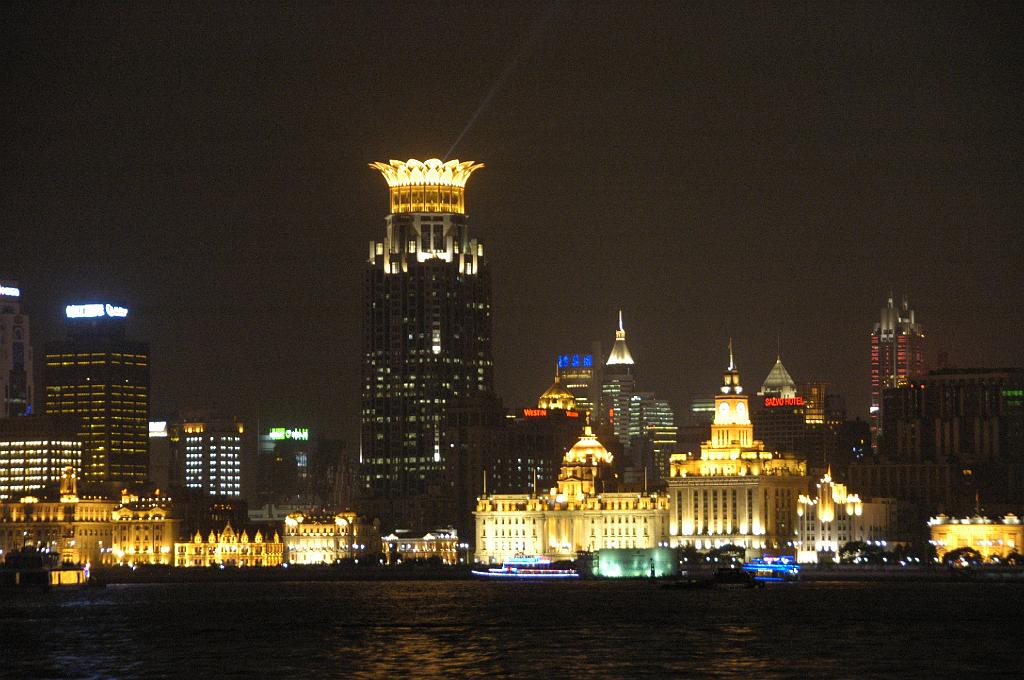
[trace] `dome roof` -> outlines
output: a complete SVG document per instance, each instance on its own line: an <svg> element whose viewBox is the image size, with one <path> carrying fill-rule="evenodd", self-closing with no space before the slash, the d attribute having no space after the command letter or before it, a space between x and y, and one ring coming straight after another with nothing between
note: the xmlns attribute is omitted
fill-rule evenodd
<svg viewBox="0 0 1024 680"><path fill-rule="evenodd" d="M568 465L575 464L592 465L612 463L613 456L600 442L594 434L591 428L588 424L576 444L565 453L564 464Z"/></svg>
<svg viewBox="0 0 1024 680"><path fill-rule="evenodd" d="M570 410L575 407L575 396L561 385L559 376L556 371L554 382L540 397L538 401L538 408L545 409L553 409Z"/></svg>

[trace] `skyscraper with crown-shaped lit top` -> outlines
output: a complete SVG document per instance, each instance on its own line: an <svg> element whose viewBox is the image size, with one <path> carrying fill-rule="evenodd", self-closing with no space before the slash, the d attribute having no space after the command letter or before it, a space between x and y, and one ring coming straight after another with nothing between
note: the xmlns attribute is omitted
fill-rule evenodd
<svg viewBox="0 0 1024 680"><path fill-rule="evenodd" d="M362 494L366 509L379 515L386 530L397 527L426 529L457 524L459 517L468 517L479 481L465 452L448 438L453 405L480 402L486 407L493 399L491 339L491 291L483 244L471 235L466 214L465 187L469 176L484 165L471 161L434 159L370 164L388 181L391 208L385 219L385 239L370 242L364 287L363 374L360 453Z"/></svg>

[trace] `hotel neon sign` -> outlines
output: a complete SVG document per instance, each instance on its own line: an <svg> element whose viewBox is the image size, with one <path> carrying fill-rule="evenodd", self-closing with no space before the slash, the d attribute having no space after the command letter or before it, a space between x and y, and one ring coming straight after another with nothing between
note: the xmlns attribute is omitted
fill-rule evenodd
<svg viewBox="0 0 1024 680"><path fill-rule="evenodd" d="M801 406L806 405L803 397L798 396L793 398L775 397L765 397L763 401L764 407L769 408Z"/></svg>
<svg viewBox="0 0 1024 680"><path fill-rule="evenodd" d="M533 408L524 408L522 411L524 417L547 417L549 414L549 409ZM579 411L568 410L564 412L566 417L571 418L579 418Z"/></svg>

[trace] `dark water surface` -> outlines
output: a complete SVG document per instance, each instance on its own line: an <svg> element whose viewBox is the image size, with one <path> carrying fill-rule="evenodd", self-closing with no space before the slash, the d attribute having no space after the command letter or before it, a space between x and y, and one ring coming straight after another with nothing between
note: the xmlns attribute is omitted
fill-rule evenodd
<svg viewBox="0 0 1024 680"><path fill-rule="evenodd" d="M38 593L0 591L0 676L21 678L250 677L530 677L535 678L634 677L962 677L966 675L1022 677L1024 586L1011 584L931 583L798 584L758 590L667 590L642 582L508 583L452 582L386 582L123 585L104 589Z"/></svg>

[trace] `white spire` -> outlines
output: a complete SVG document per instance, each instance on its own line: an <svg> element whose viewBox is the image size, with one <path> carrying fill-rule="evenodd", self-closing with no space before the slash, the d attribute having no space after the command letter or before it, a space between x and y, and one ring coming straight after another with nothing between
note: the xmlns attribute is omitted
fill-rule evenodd
<svg viewBox="0 0 1024 680"><path fill-rule="evenodd" d="M619 327L616 331L616 339L608 359L605 365L633 365L634 361L626 344L626 334L624 328L622 312L623 311L619 310Z"/></svg>

